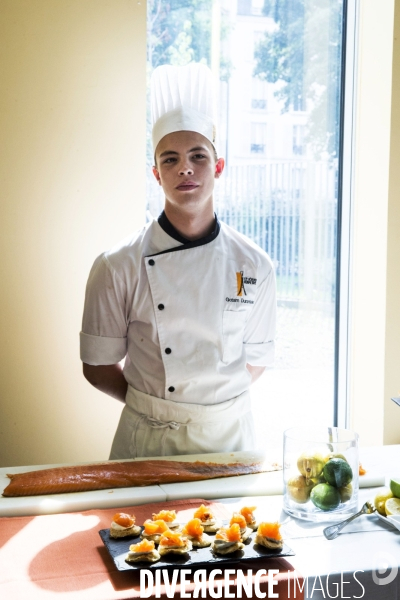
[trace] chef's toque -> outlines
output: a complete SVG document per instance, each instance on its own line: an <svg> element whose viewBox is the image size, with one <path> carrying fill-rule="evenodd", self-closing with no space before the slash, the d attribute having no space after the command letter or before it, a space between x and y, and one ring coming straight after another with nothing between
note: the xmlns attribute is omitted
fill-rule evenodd
<svg viewBox="0 0 400 600"><path fill-rule="evenodd" d="M185 66L179 66L163 65L156 68L152 74L151 85L152 136L154 152L161 138L168 134L179 131L193 131L201 134L209 140L215 148L216 118L216 113L214 101L213 78L211 71L205 64L192 63Z"/></svg>

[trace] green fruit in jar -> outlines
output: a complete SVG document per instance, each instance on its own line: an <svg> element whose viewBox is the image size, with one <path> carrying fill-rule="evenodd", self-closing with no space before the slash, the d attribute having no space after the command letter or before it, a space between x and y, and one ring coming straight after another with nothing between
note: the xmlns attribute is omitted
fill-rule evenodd
<svg viewBox="0 0 400 600"><path fill-rule="evenodd" d="M313 453L305 451L301 455L298 459L297 466L300 472L307 480L312 479L318 478L321 474L324 467L325 463L323 456L319 452Z"/></svg>
<svg viewBox="0 0 400 600"><path fill-rule="evenodd" d="M338 488L343 487L347 485L352 481L353 477L353 473L351 468L348 462L340 458L333 458L324 465L323 471L323 475L326 480L329 484Z"/></svg>
<svg viewBox="0 0 400 600"><path fill-rule="evenodd" d="M342 503L346 502L351 499L353 491L353 487L351 483L350 483L345 486L338 488L341 500Z"/></svg>
<svg viewBox="0 0 400 600"><path fill-rule="evenodd" d="M291 499L297 503L302 504L306 503L309 500L311 491L315 484L311 480L307 480L304 476L300 475L300 476L289 479L286 486L288 495Z"/></svg>
<svg viewBox="0 0 400 600"><path fill-rule="evenodd" d="M327 483L322 483L315 486L311 491L310 498L314 505L324 511L334 510L339 506L341 501L340 496L338 489L332 486Z"/></svg>

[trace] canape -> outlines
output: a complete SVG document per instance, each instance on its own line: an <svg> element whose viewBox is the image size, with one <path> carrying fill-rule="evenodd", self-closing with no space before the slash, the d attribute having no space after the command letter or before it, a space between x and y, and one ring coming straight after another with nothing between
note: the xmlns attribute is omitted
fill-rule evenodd
<svg viewBox="0 0 400 600"><path fill-rule="evenodd" d="M135 525L135 516L124 513L116 513L113 518L110 528L110 536L113 538L119 538L129 536L137 536L140 534L141 530L140 526Z"/></svg>
<svg viewBox="0 0 400 600"><path fill-rule="evenodd" d="M153 521L149 519L143 523L144 528L141 534L142 539L146 539L151 540L158 544L160 540L162 534L169 530L168 526L164 520L160 520Z"/></svg>
<svg viewBox="0 0 400 600"><path fill-rule="evenodd" d="M128 554L125 561L132 562L139 562L143 561L148 562L157 562L160 558L160 554L155 548L154 541L144 539L137 544L130 545Z"/></svg>
<svg viewBox="0 0 400 600"><path fill-rule="evenodd" d="M182 534L186 536L192 543L193 547L206 547L211 545L211 538L204 532L204 528L201 523L200 519L196 518L192 518L182 529Z"/></svg>
<svg viewBox="0 0 400 600"><path fill-rule="evenodd" d="M220 528L217 532L214 540L212 545L212 549L215 553L220 554L228 554L244 548L244 545L241 541L240 528L238 523L235 523L228 528Z"/></svg>
<svg viewBox="0 0 400 600"><path fill-rule="evenodd" d="M240 513L246 520L247 527L248 527L254 531L256 530L258 526L257 525L256 520L253 513L256 508L255 506L253 507L249 507L245 506L240 509Z"/></svg>
<svg viewBox="0 0 400 600"><path fill-rule="evenodd" d="M283 540L280 531L280 525L278 522L270 523L266 522L262 522L258 527L256 536L254 540L255 543L262 545L270 549L282 549L283 545Z"/></svg>
<svg viewBox="0 0 400 600"><path fill-rule="evenodd" d="M159 552L161 556L172 553L173 554L184 554L192 550L192 544L190 540L179 532L174 532L170 530L166 530L161 536L159 544Z"/></svg>
<svg viewBox="0 0 400 600"><path fill-rule="evenodd" d="M230 526L236 523L239 525L240 529L241 540L242 542L246 541L249 537L251 535L252 531L251 529L247 527L247 525L245 517L239 513L233 513L233 515L230 521Z"/></svg>
<svg viewBox="0 0 400 600"><path fill-rule="evenodd" d="M176 520L177 516L175 510L163 510L158 513L152 513L152 521L161 520L165 521L169 529L175 530L179 528L179 522Z"/></svg>
<svg viewBox="0 0 400 600"><path fill-rule="evenodd" d="M202 504L194 513L194 518L199 518L203 527L206 533L213 533L217 531L221 525L214 516L211 510Z"/></svg>

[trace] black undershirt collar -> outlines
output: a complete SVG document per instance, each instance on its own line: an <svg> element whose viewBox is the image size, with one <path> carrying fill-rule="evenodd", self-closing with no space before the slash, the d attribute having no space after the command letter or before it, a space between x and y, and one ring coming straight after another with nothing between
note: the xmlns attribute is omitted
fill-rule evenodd
<svg viewBox="0 0 400 600"><path fill-rule="evenodd" d="M183 245L157 253L160 254L182 250L201 246L212 242L218 235L220 231L220 223L216 215L213 229L210 234L202 238L195 240L189 240L181 235L171 223L167 217L164 210L158 218L158 222L162 229L171 237Z"/></svg>

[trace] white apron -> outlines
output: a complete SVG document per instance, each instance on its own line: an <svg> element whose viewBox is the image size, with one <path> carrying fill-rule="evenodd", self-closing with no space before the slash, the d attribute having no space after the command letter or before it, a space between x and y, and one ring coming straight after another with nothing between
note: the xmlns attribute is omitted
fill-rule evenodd
<svg viewBox="0 0 400 600"><path fill-rule="evenodd" d="M139 391L129 385L126 397L126 401L114 439L109 460L141 457L164 456L254 450L255 434L249 393L245 392L237 397L222 403L211 405L190 404L161 399Z"/></svg>

